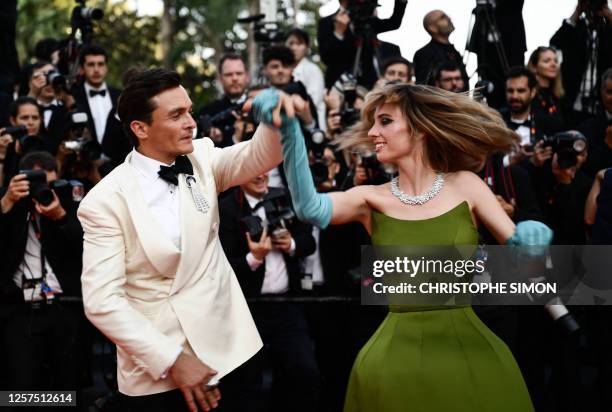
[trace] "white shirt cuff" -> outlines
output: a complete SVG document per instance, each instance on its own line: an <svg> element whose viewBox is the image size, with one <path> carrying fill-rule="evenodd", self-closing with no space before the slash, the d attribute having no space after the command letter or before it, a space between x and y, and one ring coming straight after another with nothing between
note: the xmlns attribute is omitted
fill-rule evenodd
<svg viewBox="0 0 612 412"><path fill-rule="evenodd" d="M295 241L292 237L291 241L291 245L288 253L292 258L295 255L296 245Z"/></svg>
<svg viewBox="0 0 612 412"><path fill-rule="evenodd" d="M253 271L257 270L264 262L263 260L260 260L254 257L254 255L250 252L246 255L246 259L247 263L251 269Z"/></svg>
<svg viewBox="0 0 612 412"><path fill-rule="evenodd" d="M182 352L184 347L180 346L178 351L174 357L172 358L174 359L172 362L164 371L160 376L160 379L166 379L168 375L169 371L176 361Z"/></svg>

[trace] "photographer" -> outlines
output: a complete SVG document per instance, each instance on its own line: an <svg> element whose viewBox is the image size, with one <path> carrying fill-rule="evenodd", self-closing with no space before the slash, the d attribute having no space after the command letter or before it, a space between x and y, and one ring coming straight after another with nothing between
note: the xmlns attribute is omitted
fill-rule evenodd
<svg viewBox="0 0 612 412"><path fill-rule="evenodd" d="M578 128L587 138L590 149L590 154L583 168L584 172L591 176L595 176L598 171L602 169L612 167L612 68L609 68L603 75L601 81L601 104L602 108L597 115L581 124Z"/></svg>
<svg viewBox="0 0 612 412"><path fill-rule="evenodd" d="M434 71L434 84L435 86L444 90L456 93L461 93L467 91L467 87L462 74L461 68L456 62L448 61L440 64Z"/></svg>
<svg viewBox="0 0 612 412"><path fill-rule="evenodd" d="M575 10L570 18L566 19L550 41L551 45L563 52L563 61L561 67L563 83L566 93L567 105L573 109L572 118L568 119L569 125L573 127L596 113L599 105L597 93L600 86L599 81L604 71L612 65L612 12L609 8L606 0L578 0Z"/></svg>
<svg viewBox="0 0 612 412"><path fill-rule="evenodd" d="M7 186L10 178L17 173L20 159L29 152L44 150L49 148L50 142L41 136L42 115L41 108L33 98L25 96L21 96L11 103L9 110L11 128L0 128L0 175L0 184Z"/></svg>
<svg viewBox="0 0 612 412"><path fill-rule="evenodd" d="M426 45L415 53L413 61L415 68L416 84L432 84L432 80L434 76L434 72L437 66L445 62L453 62L459 66L464 85L470 84L461 55L449 41L449 37L455 28L449 16L441 10L433 10L426 14L423 20L423 27L431 37L431 41Z"/></svg>
<svg viewBox="0 0 612 412"><path fill-rule="evenodd" d="M246 92L248 86L250 81L250 77L244 61L238 54L224 54L220 60L217 69L218 80L222 87L224 95L222 97L203 107L198 114L198 118L201 119L205 116L211 117L227 111L234 107L236 112L240 111L240 102ZM208 130L200 130L200 134L208 135L214 141L216 146L221 147L229 146L234 144L235 121L236 117L230 113L219 120L219 124L208 126ZM204 126L200 120L200 129Z"/></svg>
<svg viewBox="0 0 612 412"><path fill-rule="evenodd" d="M88 129L94 142L97 142L104 156L111 163L104 169L104 174L109 172L115 166L122 163L131 149L131 144L122 129L121 124L116 114L117 100L121 91L107 85L105 80L108 72L108 53L101 47L91 43L82 47L79 56L79 68L84 80L82 84L75 87L73 92L76 103L77 110L86 113L88 117Z"/></svg>
<svg viewBox="0 0 612 412"><path fill-rule="evenodd" d="M57 180L56 160L47 152L31 152L22 159L19 166L24 172L13 177L8 187L0 189L1 198L0 227L0 247L3 252L3 258L0 262L0 320L3 324L1 340L5 355L4 364L8 387L15 390L76 390L78 367L74 355L77 349L76 334L76 315L61 303L61 294L79 296L83 231L76 217L76 205L72 201L69 190Z"/></svg>
<svg viewBox="0 0 612 412"><path fill-rule="evenodd" d="M311 226L295 220L293 224L288 224L284 217L291 212L290 200L282 189L268 188L268 174L263 174L246 183L222 200L220 204L220 240L244 293L247 298L267 296L285 296L298 293L301 289L299 259L314 253L315 243L311 233ZM272 392L272 410L315 411L318 400L321 383L303 308L300 304L288 302L249 303L250 309L274 369L274 386ZM245 369L255 368L259 372L251 375L251 382L241 383L245 386L261 384L261 361L254 357ZM254 219L257 224L245 224L245 217L251 223ZM262 391L259 387L252 395L256 396Z"/></svg>
<svg viewBox="0 0 612 412"><path fill-rule="evenodd" d="M377 87L384 85L386 82L395 81L406 83L413 84L412 75L412 64L407 59L398 56L387 59L382 66L381 75L376 84Z"/></svg>
<svg viewBox="0 0 612 412"><path fill-rule="evenodd" d="M318 25L317 36L321 58L327 68L325 74L325 85L329 89L344 72L352 72L356 56L357 45L362 43L363 47L359 64L360 72L357 77L360 84L369 89L373 86L378 77L374 62L376 58L382 61L395 55L399 55L399 50L384 42L376 51L372 48L371 40L377 42L376 35L381 33L398 29L401 24L407 4L407 0L395 0L392 17L385 19L379 19L375 14L377 3L371 0L340 0L340 8L335 13L320 20Z"/></svg>
<svg viewBox="0 0 612 412"><path fill-rule="evenodd" d="M37 63L32 66L28 85L29 87L28 96L36 100L43 113L41 128L42 133L47 141L49 150L52 154L55 154L60 143L65 137L68 131L69 125L69 111L74 105L74 98L67 92L65 78L59 74L56 67L48 63Z"/></svg>

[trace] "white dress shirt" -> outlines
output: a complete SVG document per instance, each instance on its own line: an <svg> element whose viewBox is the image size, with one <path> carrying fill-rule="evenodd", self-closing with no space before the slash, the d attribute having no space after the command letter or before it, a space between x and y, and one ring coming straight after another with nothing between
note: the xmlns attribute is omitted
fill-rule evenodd
<svg viewBox="0 0 612 412"><path fill-rule="evenodd" d="M289 291L289 278L282 252L273 249L265 256L265 272L261 292L263 294L279 294ZM254 271L262 265L264 261L256 259L250 251L246 257L247 262L250 268ZM265 227L267 221L264 207L260 207L253 213L262 219L262 224ZM245 193L245 197L252 208L262 200ZM292 239L290 254L294 253L296 248L295 241Z"/></svg>
<svg viewBox="0 0 612 412"><path fill-rule="evenodd" d="M301 81L304 85L316 108L319 126L320 130L326 131L326 109L324 100L325 90L324 77L321 69L307 58L303 58L297 65L294 70L293 73L294 80Z"/></svg>
<svg viewBox="0 0 612 412"><path fill-rule="evenodd" d="M107 119L110 111L112 110L112 102L109 90L108 89L106 83L104 83L98 88L94 88L86 82L84 83L85 93L93 119L97 140L101 145L105 132ZM89 94L90 90L95 90L97 91L106 90L105 96L97 95L91 98Z"/></svg>
<svg viewBox="0 0 612 412"><path fill-rule="evenodd" d="M39 100L38 103L41 108L43 112L43 117L44 127L46 128L48 127L53 113L52 106L61 106L60 102L56 99L54 99L54 100L47 104L44 103Z"/></svg>
<svg viewBox="0 0 612 412"><path fill-rule="evenodd" d="M22 285L22 275L27 279L38 279L42 278L42 273L41 244L35 233L32 223L28 223L28 233L25 251L24 252L24 259L13 276L14 283L21 289ZM61 286L50 265L46 257L44 261L46 272L46 281L49 287L56 293L62 293ZM40 216L37 213L36 218L39 223Z"/></svg>
<svg viewBox="0 0 612 412"><path fill-rule="evenodd" d="M145 156L134 149L132 153L131 164L136 171L139 186L145 202L155 221L176 247L179 251L181 247L180 212L180 198L177 186L167 182L159 177L158 172L161 166L169 166L163 163Z"/></svg>

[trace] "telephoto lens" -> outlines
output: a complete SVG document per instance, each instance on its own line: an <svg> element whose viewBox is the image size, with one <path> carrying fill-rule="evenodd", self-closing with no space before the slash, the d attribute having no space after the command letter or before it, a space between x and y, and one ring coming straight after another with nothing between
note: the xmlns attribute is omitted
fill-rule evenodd
<svg viewBox="0 0 612 412"><path fill-rule="evenodd" d="M53 192L48 185L45 171L38 169L36 170L22 170L18 173L25 174L30 184L30 196L42 205L47 206L53 202L54 196Z"/></svg>

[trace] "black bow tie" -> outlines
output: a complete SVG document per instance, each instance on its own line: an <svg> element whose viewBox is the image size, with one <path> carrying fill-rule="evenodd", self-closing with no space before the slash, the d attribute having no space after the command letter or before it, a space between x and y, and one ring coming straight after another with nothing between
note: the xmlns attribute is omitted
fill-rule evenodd
<svg viewBox="0 0 612 412"><path fill-rule="evenodd" d="M185 155L177 157L177 158L172 166L165 166L161 165L158 174L160 178L166 181L171 184L178 185L178 175L182 173L184 174L191 175L193 174L193 169L192 165L190 161Z"/></svg>
<svg viewBox="0 0 612 412"><path fill-rule="evenodd" d="M89 91L89 95L90 97L94 97L97 95L99 95L103 97L106 95L106 89L98 90L90 89Z"/></svg>

